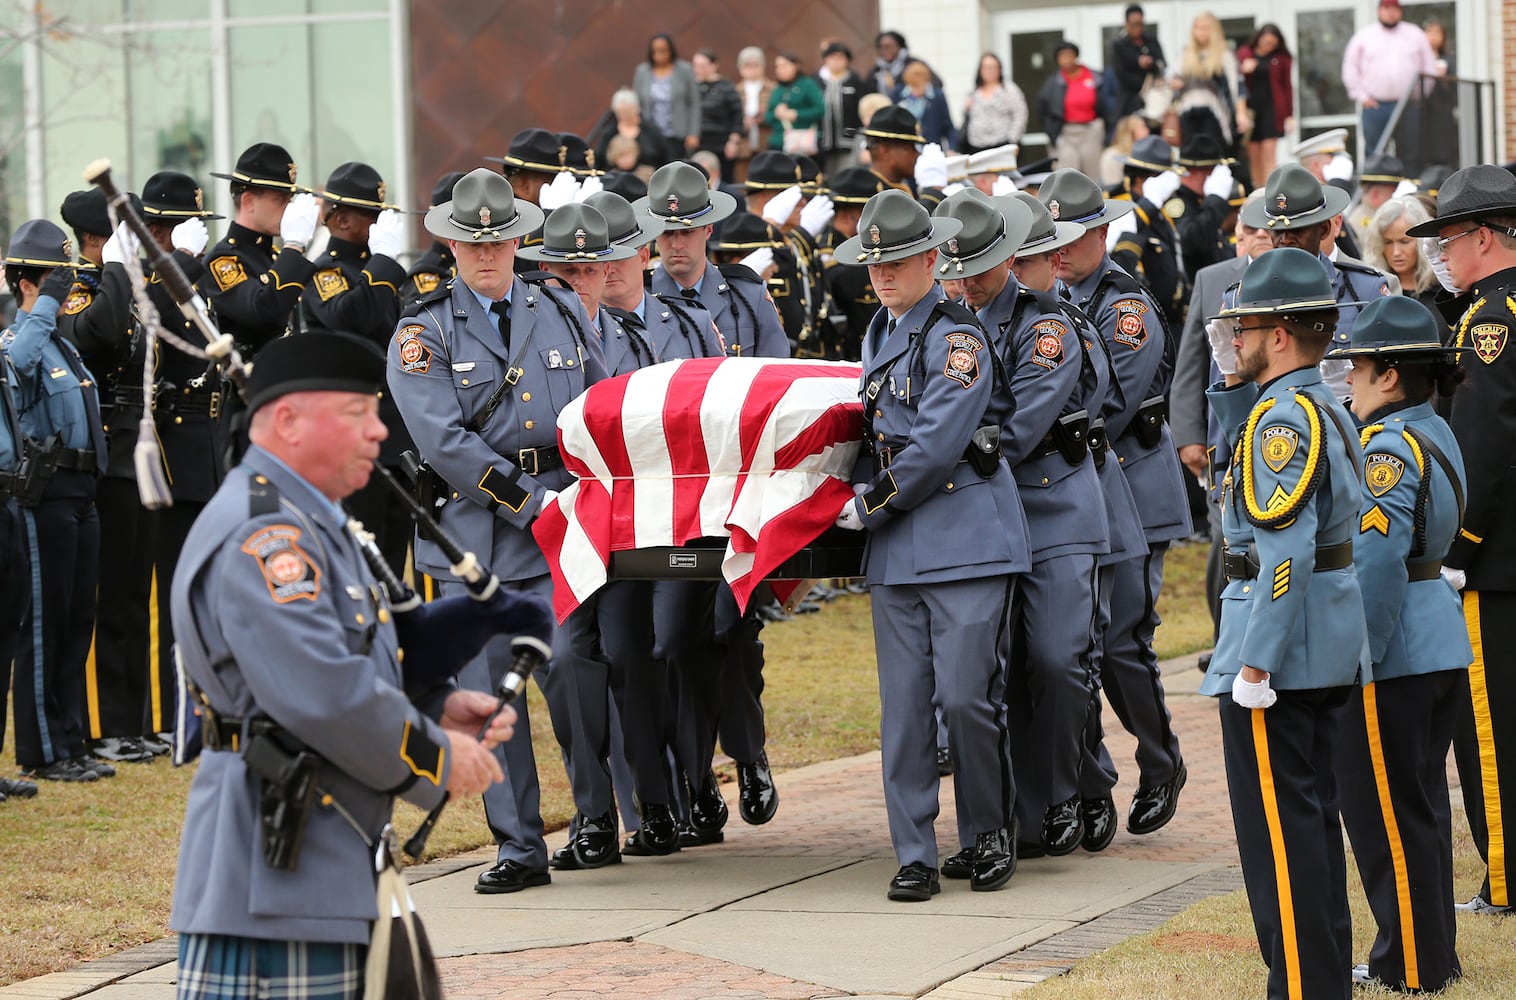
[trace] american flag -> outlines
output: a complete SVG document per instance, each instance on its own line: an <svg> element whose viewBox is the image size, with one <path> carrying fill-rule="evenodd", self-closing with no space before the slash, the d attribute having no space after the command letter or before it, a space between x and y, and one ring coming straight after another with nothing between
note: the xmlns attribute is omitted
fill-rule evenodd
<svg viewBox="0 0 1516 1000"><path fill-rule="evenodd" d="M732 357L670 361L598 383L559 413L558 433L565 466L579 478L543 509L532 529L554 575L554 609L560 621L606 582L610 553L629 549L679 545L700 537L729 537L721 569L742 610L765 575L825 531L852 492L850 479L862 440L861 367L850 363Z"/></svg>

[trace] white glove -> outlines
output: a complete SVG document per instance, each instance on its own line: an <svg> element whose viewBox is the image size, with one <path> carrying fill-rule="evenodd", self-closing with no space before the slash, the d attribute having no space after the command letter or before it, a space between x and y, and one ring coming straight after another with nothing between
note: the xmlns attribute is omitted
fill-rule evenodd
<svg viewBox="0 0 1516 1000"><path fill-rule="evenodd" d="M585 201L594 194L601 193L604 189L603 183L599 177L592 176L583 180L580 184L575 199L578 203Z"/></svg>
<svg viewBox="0 0 1516 1000"><path fill-rule="evenodd" d="M914 170L914 178L919 189L931 187L941 188L947 184L947 166L946 157L938 143L930 143L925 145L917 159Z"/></svg>
<svg viewBox="0 0 1516 1000"><path fill-rule="evenodd" d="M798 205L803 196L799 185L791 185L772 198L765 206L762 212L762 218L777 227L781 227L786 224Z"/></svg>
<svg viewBox="0 0 1516 1000"><path fill-rule="evenodd" d="M205 251L205 245L210 242L211 237L210 230L206 229L204 221L197 219L187 219L175 226L173 232L169 234L169 241L176 250L181 250L193 257L197 257Z"/></svg>
<svg viewBox="0 0 1516 1000"><path fill-rule="evenodd" d="M1012 196L1016 194L1018 190L1014 181L1009 175L1001 174L995 179L992 189L992 195L996 197Z"/></svg>
<svg viewBox="0 0 1516 1000"><path fill-rule="evenodd" d="M1338 153L1333 156L1323 168L1323 176L1327 181L1336 180L1344 180L1351 181L1354 175L1354 165L1352 159L1345 153Z"/></svg>
<svg viewBox="0 0 1516 1000"><path fill-rule="evenodd" d="M1107 225L1107 252L1112 251L1122 236L1128 234L1135 234L1137 230L1136 217L1135 213L1128 213Z"/></svg>
<svg viewBox="0 0 1516 1000"><path fill-rule="evenodd" d="M1236 375L1237 352L1232 340L1235 335L1234 321L1227 319L1217 319L1206 323L1205 330L1211 345L1211 353L1219 371L1224 375Z"/></svg>
<svg viewBox="0 0 1516 1000"><path fill-rule="evenodd" d="M1444 566L1440 568L1441 576L1457 591L1461 592L1466 587L1466 574L1464 570Z"/></svg>
<svg viewBox="0 0 1516 1000"><path fill-rule="evenodd" d="M1391 197L1398 198L1413 195L1420 189L1414 180L1402 180L1397 185Z"/></svg>
<svg viewBox="0 0 1516 1000"><path fill-rule="evenodd" d="M1465 290L1454 283L1447 265L1440 252L1434 250L1436 256L1429 256L1431 266L1439 282L1444 289L1455 295L1461 295ZM1428 237L1427 244L1435 247L1435 241Z"/></svg>
<svg viewBox="0 0 1516 1000"><path fill-rule="evenodd" d="M1142 197L1157 207L1161 209L1165 203L1173 197L1180 185L1180 177L1176 172L1169 170L1150 177L1143 183Z"/></svg>
<svg viewBox="0 0 1516 1000"><path fill-rule="evenodd" d="M578 190L578 183L571 173L563 171L556 174L552 182L542 188L539 197L539 206L545 211L551 211L573 202Z"/></svg>
<svg viewBox="0 0 1516 1000"><path fill-rule="evenodd" d="M767 277L766 271L774 264L773 249L766 247L761 247L743 258L740 262L743 266L750 267L761 279Z"/></svg>
<svg viewBox="0 0 1516 1000"><path fill-rule="evenodd" d="M841 509L834 522L835 526L848 530L861 530L865 527L858 513L855 499L849 499Z"/></svg>
<svg viewBox="0 0 1516 1000"><path fill-rule="evenodd" d="M1271 689L1268 676L1262 681L1254 683L1244 680L1240 672L1234 678L1232 689L1232 700L1240 707L1247 709L1267 709L1277 702L1277 694Z"/></svg>
<svg viewBox="0 0 1516 1000"><path fill-rule="evenodd" d="M310 242L315 232L318 220L318 210L315 198L311 194L306 193L294 196L284 211L280 226L280 236L284 245L303 251Z"/></svg>
<svg viewBox="0 0 1516 1000"><path fill-rule="evenodd" d="M966 184L962 182L953 182L942 189L944 198L949 197L967 188Z"/></svg>
<svg viewBox="0 0 1516 1000"><path fill-rule="evenodd" d="M400 217L400 213L390 207L381 212L368 231L368 252L377 257L387 257L391 260L399 261L401 248L405 246L405 223Z"/></svg>
<svg viewBox="0 0 1516 1000"><path fill-rule="evenodd" d="M1203 194L1208 195L1214 195L1225 200L1229 200L1233 192L1234 186L1234 178L1230 167L1225 164L1219 164L1213 168L1203 184Z"/></svg>
<svg viewBox="0 0 1516 1000"><path fill-rule="evenodd" d="M102 260L104 264L115 263L124 263L128 256L136 256L140 249L140 244L136 237L127 227L125 223L121 223L105 243L102 249Z"/></svg>
<svg viewBox="0 0 1516 1000"><path fill-rule="evenodd" d="M834 216L835 210L833 203L827 195L819 195L814 197L801 209L800 224L812 237L819 237Z"/></svg>

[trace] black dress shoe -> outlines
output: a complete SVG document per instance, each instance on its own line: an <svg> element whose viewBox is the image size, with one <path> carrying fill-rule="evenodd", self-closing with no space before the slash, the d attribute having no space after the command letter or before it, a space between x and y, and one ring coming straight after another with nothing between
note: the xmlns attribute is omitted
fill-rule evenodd
<svg viewBox="0 0 1516 1000"><path fill-rule="evenodd" d="M692 795L690 803L690 821L694 828L703 835L720 832L729 818L729 809L722 796L714 772L709 772L701 788Z"/></svg>
<svg viewBox="0 0 1516 1000"><path fill-rule="evenodd" d="M1042 829L1042 839L1047 855L1057 857L1069 854L1079 847L1085 833L1085 826L1080 797L1076 796L1049 807L1045 814Z"/></svg>
<svg viewBox="0 0 1516 1000"><path fill-rule="evenodd" d="M887 896L890 900L913 902L926 901L942 890L937 870L918 863L913 863L901 867L890 883Z"/></svg>
<svg viewBox="0 0 1516 1000"><path fill-rule="evenodd" d="M942 861L940 870L942 877L954 879L966 879L970 878L973 853L973 847L967 847L948 857Z"/></svg>
<svg viewBox="0 0 1516 1000"><path fill-rule="evenodd" d="M758 760L751 763L737 762L737 769L740 793L739 798L739 812L743 820L751 825L762 825L772 819L777 810L778 798L766 754L760 753Z"/></svg>
<svg viewBox="0 0 1516 1000"><path fill-rule="evenodd" d="M551 853L548 863L550 869L564 871L580 870L581 866L574 854L572 840L571 842Z"/></svg>
<svg viewBox="0 0 1516 1000"><path fill-rule="evenodd" d="M111 764L87 754L81 757L73 758L79 763L81 767L96 774L100 778L110 778L116 776L117 772L115 767Z"/></svg>
<svg viewBox="0 0 1516 1000"><path fill-rule="evenodd" d="M599 817L581 817L577 832L572 843L573 854L580 868L594 869L621 862L615 815L609 812Z"/></svg>
<svg viewBox="0 0 1516 1000"><path fill-rule="evenodd" d="M1083 801L1082 806L1085 831L1080 845L1086 850L1093 853L1104 850L1113 840L1117 830L1117 817L1114 801L1111 796L1107 795L1097 799Z"/></svg>
<svg viewBox="0 0 1516 1000"><path fill-rule="evenodd" d="M1127 830L1136 836L1151 833L1165 826L1173 817L1176 811L1179 794L1187 779L1187 769L1182 762L1170 780L1154 788L1140 786L1132 802L1128 815Z"/></svg>
<svg viewBox="0 0 1516 1000"><path fill-rule="evenodd" d="M970 886L973 891L991 891L999 889L1007 883L1015 872L1017 861L1014 836L1005 828L977 834L971 866Z"/></svg>
<svg viewBox="0 0 1516 1000"><path fill-rule="evenodd" d="M551 877L547 870L528 867L514 860L507 859L499 862L478 877L475 887L476 892L484 894L500 894L517 892L530 887L550 885Z"/></svg>
<svg viewBox="0 0 1516 1000"><path fill-rule="evenodd" d="M719 829L702 832L691 823L687 821L680 821L678 825L679 835L679 844L681 848L689 848L722 843L724 839L724 832Z"/></svg>
<svg viewBox="0 0 1516 1000"><path fill-rule="evenodd" d="M628 840L635 840L644 853L655 856L663 856L678 851L680 844L680 836L677 823L668 805L661 803L641 803L641 823L639 829Z"/></svg>
<svg viewBox="0 0 1516 1000"><path fill-rule="evenodd" d="M138 739L130 737L109 737L101 739L88 741L87 748L89 756L99 759L116 762L137 763L150 761L155 757Z"/></svg>
<svg viewBox="0 0 1516 1000"><path fill-rule="evenodd" d="M954 774L955 766L950 748L945 746L938 746L936 752L936 765L939 776L948 776Z"/></svg>
<svg viewBox="0 0 1516 1000"><path fill-rule="evenodd" d="M23 770L23 774L28 778L41 780L67 782L91 782L99 780L100 775L94 771L86 768L76 757L57 761L51 764Z"/></svg>
<svg viewBox="0 0 1516 1000"><path fill-rule="evenodd" d="M1047 850L1041 842L1033 842L1017 839L1016 844L1016 853L1018 860L1024 860L1041 858L1047 856Z"/></svg>
<svg viewBox="0 0 1516 1000"><path fill-rule="evenodd" d="M18 779L0 778L0 795L11 798L28 798L35 797L38 790L37 785L32 782Z"/></svg>

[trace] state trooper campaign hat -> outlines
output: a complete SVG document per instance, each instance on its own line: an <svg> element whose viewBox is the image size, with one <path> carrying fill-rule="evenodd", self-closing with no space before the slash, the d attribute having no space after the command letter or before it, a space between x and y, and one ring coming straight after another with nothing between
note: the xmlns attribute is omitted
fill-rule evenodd
<svg viewBox="0 0 1516 1000"><path fill-rule="evenodd" d="M1475 220L1493 215L1516 215L1516 177L1502 167L1490 164L1482 164L1457 170L1442 184L1438 192L1436 217L1406 230L1411 237L1436 236L1442 228L1453 222L1465 220Z"/></svg>
<svg viewBox="0 0 1516 1000"><path fill-rule="evenodd" d="M577 177L604 176L605 170L595 167L596 155L585 139L574 133L559 133L561 166Z"/></svg>
<svg viewBox="0 0 1516 1000"><path fill-rule="evenodd" d="M145 221L171 223L189 218L220 219L224 217L205 210L203 190L193 177L177 171L165 171L154 173L143 186L141 198L141 213Z"/></svg>
<svg viewBox="0 0 1516 1000"><path fill-rule="evenodd" d="M864 207L859 220L858 234L842 243L833 254L836 262L848 264L879 264L903 260L937 248L962 229L962 223L955 219L944 217L932 217L927 210L908 194L892 189L873 196Z"/></svg>
<svg viewBox="0 0 1516 1000"><path fill-rule="evenodd" d="M1018 144L1010 143L973 153L968 158L964 176L1012 174L1018 170Z"/></svg>
<svg viewBox="0 0 1516 1000"><path fill-rule="evenodd" d="M819 165L812 157L802 154L797 154L795 160L800 171L800 184L803 195L808 198L813 197L821 193L823 189L823 176Z"/></svg>
<svg viewBox="0 0 1516 1000"><path fill-rule="evenodd" d="M452 171L441 176L434 185L427 208L429 209L451 200L454 187L464 174L458 171Z"/></svg>
<svg viewBox="0 0 1516 1000"><path fill-rule="evenodd" d="M548 217L543 229L543 242L519 249L517 256L522 259L546 263L596 263L630 258L635 255L635 248L612 243L606 218L600 211L583 203L570 203L554 210Z"/></svg>
<svg viewBox="0 0 1516 1000"><path fill-rule="evenodd" d="M1416 298L1400 295L1384 296L1366 305L1356 317L1348 344L1328 352L1327 358L1375 357L1387 361L1402 359L1425 362L1440 359L1452 360L1464 352L1472 352L1475 348L1444 345L1440 339L1447 329L1438 316Z"/></svg>
<svg viewBox="0 0 1516 1000"><path fill-rule="evenodd" d="M376 395L384 388L386 372L386 358L374 344L352 334L329 331L310 331L278 338L260 349L243 391L250 414L263 405L290 393L309 391L334 391Z"/></svg>
<svg viewBox="0 0 1516 1000"><path fill-rule="evenodd" d="M1263 197L1242 209L1242 222L1253 228L1273 230L1296 229L1325 222L1343 212L1351 199L1346 192L1330 184L1323 184L1305 168L1297 164L1285 164L1275 169L1268 177Z"/></svg>
<svg viewBox="0 0 1516 1000"><path fill-rule="evenodd" d="M876 194L893 188L888 181L868 167L862 166L854 166L845 168L829 179L826 190L834 205L863 205Z"/></svg>
<svg viewBox="0 0 1516 1000"><path fill-rule="evenodd" d="M47 268L66 266L75 266L71 241L63 229L48 219L34 219L24 223L15 230L3 260L4 265Z"/></svg>
<svg viewBox="0 0 1516 1000"><path fill-rule="evenodd" d="M725 219L736 211L736 198L724 192L710 189L705 174L698 168L688 163L675 161L658 168L648 182L648 195L632 204L635 211L652 216L665 224L665 232L703 227Z"/></svg>
<svg viewBox="0 0 1516 1000"><path fill-rule="evenodd" d="M723 226L719 237L711 242L710 249L716 252L741 253L746 254L762 248L783 249L787 246L785 239L780 230L759 216L748 212L740 212L731 217Z"/></svg>
<svg viewBox="0 0 1516 1000"><path fill-rule="evenodd" d="M747 190L781 190L801 184L802 178L800 166L794 157L777 150L765 150L753 156L749 163L749 170L744 186Z"/></svg>
<svg viewBox="0 0 1516 1000"><path fill-rule="evenodd" d="M211 172L211 176L238 182L251 187L260 187L289 192L300 190L296 183L297 168L293 159L285 148L277 144L260 142L252 145L240 155L232 172L228 173Z"/></svg>
<svg viewBox="0 0 1516 1000"><path fill-rule="evenodd" d="M1232 318L1250 315L1276 314L1295 315L1338 309L1345 306L1366 305L1361 302L1339 302L1325 268L1317 256L1299 248L1283 247L1265 252L1248 265L1239 282L1235 305L1219 312L1216 318Z"/></svg>
<svg viewBox="0 0 1516 1000"><path fill-rule="evenodd" d="M105 192L96 186L85 190L72 192L66 196L60 208L60 215L65 223L77 233L91 234L108 238L113 233ZM128 193L129 202L140 217L143 213L143 206L137 195Z"/></svg>
<svg viewBox="0 0 1516 1000"><path fill-rule="evenodd" d="M1105 225L1135 210L1135 204L1129 200L1105 200L1102 191L1093 179L1073 168L1063 168L1053 172L1039 189L1038 196L1054 220L1077 223L1089 229Z"/></svg>
<svg viewBox="0 0 1516 1000"><path fill-rule="evenodd" d="M340 165L333 170L323 188L313 190L314 194L329 205L354 207L376 212L400 207L386 202L387 186L375 168L362 162L351 161Z"/></svg>
<svg viewBox="0 0 1516 1000"><path fill-rule="evenodd" d="M555 174L566 170L567 149L557 133L541 128L527 128L517 133L510 142L506 155L502 157L485 156L486 161L503 164L507 171L520 169Z"/></svg>
<svg viewBox="0 0 1516 1000"><path fill-rule="evenodd" d="M515 198L509 181L496 172L480 167L464 175L454 186L451 199L429 210L424 218L427 231L440 238L472 243L501 243L532 233L542 225L545 216L542 210L529 202Z"/></svg>
<svg viewBox="0 0 1516 1000"><path fill-rule="evenodd" d="M1031 210L1011 199L993 199L972 186L955 193L939 204L933 213L934 217L957 220L961 225L958 234L947 239L941 250L936 276L940 279L960 279L980 275L1002 265L1016 253L1032 226Z"/></svg>
<svg viewBox="0 0 1516 1000"><path fill-rule="evenodd" d="M1402 162L1399 158L1389 154L1383 154L1369 158L1359 176L1360 185L1375 184L1397 185L1403 181L1409 180Z"/></svg>
<svg viewBox="0 0 1516 1000"><path fill-rule="evenodd" d="M1020 247L1015 252L1016 256L1028 257L1046 254L1075 242L1085 234L1084 227L1076 223L1055 221L1044 204L1036 196L1023 191L1011 196L994 199L998 203L1014 201L1027 207L1031 214L1030 228Z"/></svg>
<svg viewBox="0 0 1516 1000"><path fill-rule="evenodd" d="M860 130L860 134L868 138L873 139L920 144L924 142L919 123L914 114L904 107L897 105L890 105L879 110L872 117L868 125Z"/></svg>
<svg viewBox="0 0 1516 1000"><path fill-rule="evenodd" d="M1149 135L1135 143L1130 153L1118 158L1123 162L1128 173L1137 173L1152 175L1170 171L1182 175L1188 172L1176 162L1173 148L1159 135Z"/></svg>
<svg viewBox="0 0 1516 1000"><path fill-rule="evenodd" d="M635 250L652 242L664 228L663 223L648 216L640 216L635 213L630 202L619 194L609 191L600 191L585 199L584 203L594 208L605 217L611 243Z"/></svg>

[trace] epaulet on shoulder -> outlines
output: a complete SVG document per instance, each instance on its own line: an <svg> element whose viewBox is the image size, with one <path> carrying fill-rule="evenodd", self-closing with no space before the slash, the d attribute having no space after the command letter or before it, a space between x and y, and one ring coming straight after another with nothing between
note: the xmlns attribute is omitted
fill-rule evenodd
<svg viewBox="0 0 1516 1000"><path fill-rule="evenodd" d="M1334 264L1338 269L1365 274L1387 279L1386 273L1370 264L1360 261L1343 259L1339 258Z"/></svg>
<svg viewBox="0 0 1516 1000"><path fill-rule="evenodd" d="M449 281L422 295L405 307L402 312L402 318L414 317L433 304L447 300L451 295L453 283Z"/></svg>
<svg viewBox="0 0 1516 1000"><path fill-rule="evenodd" d="M1036 308L1045 313L1062 317L1066 315L1063 308L1064 303L1053 293L1020 285L1019 294L1028 297Z"/></svg>
<svg viewBox="0 0 1516 1000"><path fill-rule="evenodd" d="M1108 283L1120 293L1139 293L1143 290L1141 284L1132 276L1118 266L1112 266L1103 272L1100 279L1101 283Z"/></svg>
<svg viewBox="0 0 1516 1000"><path fill-rule="evenodd" d="M941 299L934 308L933 312L943 315L958 324L976 327L982 327L979 319L971 310L957 302L947 299Z"/></svg>
<svg viewBox="0 0 1516 1000"><path fill-rule="evenodd" d="M739 263L727 263L717 265L718 271L725 277L734 281L740 281L762 285L762 280L751 268Z"/></svg>
<svg viewBox="0 0 1516 1000"><path fill-rule="evenodd" d="M265 476L253 472L248 478L249 517L254 519L278 513L281 506L281 498L277 487Z"/></svg>

